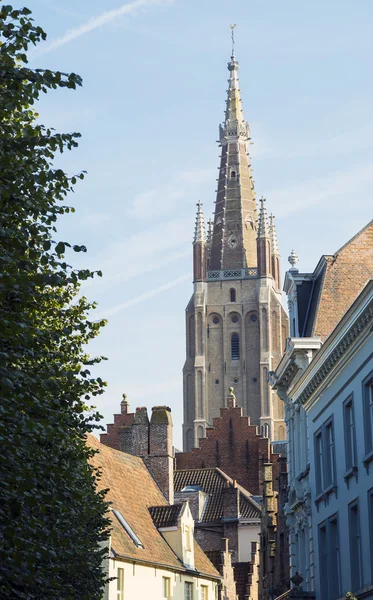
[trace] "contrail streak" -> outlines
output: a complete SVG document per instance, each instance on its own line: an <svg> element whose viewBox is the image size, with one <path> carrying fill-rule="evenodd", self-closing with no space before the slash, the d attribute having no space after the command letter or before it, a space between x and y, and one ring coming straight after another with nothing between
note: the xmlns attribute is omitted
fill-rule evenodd
<svg viewBox="0 0 373 600"><path fill-rule="evenodd" d="M190 278L190 273L187 273L168 283L153 289L128 301L112 307L106 310L103 310L100 318L106 318L122 310L130 307L136 305L141 302L170 289L176 286ZM98 319L95 315L95 320Z"/></svg>
<svg viewBox="0 0 373 600"><path fill-rule="evenodd" d="M70 29L60 37L44 45L40 46L29 54L30 58L51 52L51 51L68 43L92 31L109 23L115 19L123 15L128 15L135 14L139 9L154 6L172 4L174 0L136 0L134 1L123 5L116 9L110 10L90 19L78 27Z"/></svg>

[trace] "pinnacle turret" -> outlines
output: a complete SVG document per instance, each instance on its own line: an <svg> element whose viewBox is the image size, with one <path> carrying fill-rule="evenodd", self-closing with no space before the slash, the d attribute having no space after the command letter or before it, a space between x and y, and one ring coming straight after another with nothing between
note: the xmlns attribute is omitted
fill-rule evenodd
<svg viewBox="0 0 373 600"><path fill-rule="evenodd" d="M273 255L279 255L279 250L277 238L275 222L275 218L273 214L271 214L269 218L269 227L271 242L271 250Z"/></svg>
<svg viewBox="0 0 373 600"><path fill-rule="evenodd" d="M204 218L202 206L202 202L199 201L197 204L197 210L195 226L194 239L194 243L205 243L206 239L205 226L204 222Z"/></svg>
<svg viewBox="0 0 373 600"><path fill-rule="evenodd" d="M207 235L207 246L210 247L212 242L213 230L213 221L211 218L208 220Z"/></svg>
<svg viewBox="0 0 373 600"><path fill-rule="evenodd" d="M266 199L261 197L260 201L260 205L258 225L258 239L263 238L270 238L270 230L268 220L267 213L265 205Z"/></svg>

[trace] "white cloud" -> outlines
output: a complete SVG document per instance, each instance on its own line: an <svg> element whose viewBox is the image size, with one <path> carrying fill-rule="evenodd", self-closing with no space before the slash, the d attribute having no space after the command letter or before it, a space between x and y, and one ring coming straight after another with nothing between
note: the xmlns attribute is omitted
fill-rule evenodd
<svg viewBox="0 0 373 600"><path fill-rule="evenodd" d="M279 217L283 217L304 210L308 207L330 202L338 198L340 210L345 210L347 215L357 206L367 202L371 203L373 194L373 164L359 165L347 171L335 172L327 177L314 180L282 190L269 191L267 195L272 207L276 207L275 214Z"/></svg>
<svg viewBox="0 0 373 600"><path fill-rule="evenodd" d="M90 32L107 24L124 15L128 16L137 14L139 10L153 6L165 5L172 4L174 0L135 0L135 1L125 4L116 9L110 10L91 18L80 26L71 29L61 36L44 45L40 46L29 55L32 57L48 53Z"/></svg>
<svg viewBox="0 0 373 600"><path fill-rule="evenodd" d="M130 307L138 304L146 300L164 292L176 286L190 278L190 274L187 273L163 285L152 289L125 302L114 306L103 311L103 315L99 318L106 318L111 316L121 311Z"/></svg>
<svg viewBox="0 0 373 600"><path fill-rule="evenodd" d="M194 199L195 203L198 201L198 188L204 183L213 180L214 171L207 169L194 169L181 171L174 176L168 183L146 191L136 195L128 212L133 216L140 219L146 218L159 217L160 215L177 208L182 199Z"/></svg>
<svg viewBox="0 0 373 600"><path fill-rule="evenodd" d="M175 219L160 224L156 227L135 233L121 242L116 241L111 243L95 257L87 256L81 257L82 263L81 268L95 264L96 269L102 270L104 277L91 279L84 283L84 290L95 288L95 294L106 292L109 288L149 272L157 270L191 255L191 248L193 232L193 224L187 219Z"/></svg>

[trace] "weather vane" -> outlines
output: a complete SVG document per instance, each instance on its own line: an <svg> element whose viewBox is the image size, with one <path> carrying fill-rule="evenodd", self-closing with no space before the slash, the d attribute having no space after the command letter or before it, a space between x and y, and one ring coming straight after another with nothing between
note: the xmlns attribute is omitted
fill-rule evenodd
<svg viewBox="0 0 373 600"><path fill-rule="evenodd" d="M232 56L234 56L234 48L235 44L234 35L234 28L238 25L236 24L232 24L234 25L230 25L231 30L232 48Z"/></svg>

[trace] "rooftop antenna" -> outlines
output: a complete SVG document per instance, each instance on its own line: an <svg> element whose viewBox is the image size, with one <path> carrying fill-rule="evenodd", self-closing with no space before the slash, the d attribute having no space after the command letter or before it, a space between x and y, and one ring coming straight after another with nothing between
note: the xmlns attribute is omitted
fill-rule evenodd
<svg viewBox="0 0 373 600"><path fill-rule="evenodd" d="M231 31L232 49L232 58L234 55L235 40L234 37L234 28L238 25L236 24L232 24L234 25L230 25Z"/></svg>

